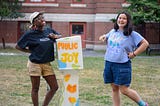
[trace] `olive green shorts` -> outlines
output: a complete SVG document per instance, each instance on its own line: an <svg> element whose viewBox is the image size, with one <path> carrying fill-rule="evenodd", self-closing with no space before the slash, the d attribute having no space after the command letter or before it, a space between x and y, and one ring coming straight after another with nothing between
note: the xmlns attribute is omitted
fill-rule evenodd
<svg viewBox="0 0 160 106"><path fill-rule="evenodd" d="M51 65L50 62L41 64L34 63L29 60L28 61L27 66L29 73L30 76L43 76L54 75L54 70L53 70Z"/></svg>

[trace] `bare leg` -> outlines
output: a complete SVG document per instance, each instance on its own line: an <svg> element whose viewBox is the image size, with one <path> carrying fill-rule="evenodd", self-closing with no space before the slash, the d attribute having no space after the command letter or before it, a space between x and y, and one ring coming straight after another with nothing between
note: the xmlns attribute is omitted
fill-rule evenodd
<svg viewBox="0 0 160 106"><path fill-rule="evenodd" d="M141 99L137 92L135 90L131 89L128 87L124 86L120 86L120 89L121 93L127 96L131 99L137 103L139 103L137 102L141 100Z"/></svg>
<svg viewBox="0 0 160 106"><path fill-rule="evenodd" d="M112 96L113 102L113 106L120 106L120 97L119 86L115 85L116 84L111 84L112 88Z"/></svg>
<svg viewBox="0 0 160 106"><path fill-rule="evenodd" d="M40 76L31 76L30 79L31 77L32 89L31 93L32 99L32 103L33 101L34 106L38 106L38 94L40 82Z"/></svg>
<svg viewBox="0 0 160 106"><path fill-rule="evenodd" d="M44 77L50 88L45 97L43 104L43 106L48 106L49 103L52 98L57 90L58 90L58 84L56 78L56 76L54 75L49 75L51 76L46 76Z"/></svg>

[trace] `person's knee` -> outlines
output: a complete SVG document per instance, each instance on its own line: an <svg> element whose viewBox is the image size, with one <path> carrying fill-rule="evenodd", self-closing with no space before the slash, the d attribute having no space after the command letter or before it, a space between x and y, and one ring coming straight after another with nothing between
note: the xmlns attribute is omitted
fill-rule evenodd
<svg viewBox="0 0 160 106"><path fill-rule="evenodd" d="M57 91L59 87L58 86L57 84L54 88L54 91Z"/></svg>
<svg viewBox="0 0 160 106"><path fill-rule="evenodd" d="M59 87L58 86L57 84L54 88L55 91L57 91Z"/></svg>
<svg viewBox="0 0 160 106"><path fill-rule="evenodd" d="M57 84L56 86L55 86L49 90L52 92L55 93L58 89L59 88Z"/></svg>
<svg viewBox="0 0 160 106"><path fill-rule="evenodd" d="M120 92L125 95L127 95L129 93L129 89L126 87L122 87L121 89L120 87Z"/></svg>
<svg viewBox="0 0 160 106"><path fill-rule="evenodd" d="M119 92L119 86L115 85L116 84L111 84L112 90L114 92Z"/></svg>
<svg viewBox="0 0 160 106"><path fill-rule="evenodd" d="M37 93L38 93L39 89L40 88L32 88L32 92Z"/></svg>
<svg viewBox="0 0 160 106"><path fill-rule="evenodd" d="M119 92L119 89L117 88L112 88L112 91L115 92Z"/></svg>

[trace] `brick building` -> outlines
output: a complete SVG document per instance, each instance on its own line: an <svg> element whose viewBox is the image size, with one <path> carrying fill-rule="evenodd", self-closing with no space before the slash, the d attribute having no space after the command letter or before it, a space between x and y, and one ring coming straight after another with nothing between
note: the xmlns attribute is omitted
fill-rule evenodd
<svg viewBox="0 0 160 106"><path fill-rule="evenodd" d="M12 20L5 20L1 22L0 23L0 41L1 47L4 41L6 46L14 46L22 34L28 29L29 23L29 17L32 12L37 11L45 11L45 12L44 16L47 23L47 26L49 26L53 28L64 36L68 36L81 35L82 37L82 42L83 48L92 49L96 50L104 48L104 44L98 41L99 36L107 32L113 27L113 22L112 24L111 19L116 17L117 13L117 12L121 10L123 5L125 5L124 0L19 0L23 2L22 3L23 8L22 8L21 12L25 14L25 17Z"/></svg>

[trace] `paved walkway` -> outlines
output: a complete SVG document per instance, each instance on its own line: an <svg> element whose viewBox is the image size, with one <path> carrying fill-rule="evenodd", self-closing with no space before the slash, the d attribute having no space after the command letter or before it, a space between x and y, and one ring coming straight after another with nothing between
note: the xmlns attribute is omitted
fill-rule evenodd
<svg viewBox="0 0 160 106"><path fill-rule="evenodd" d="M83 50L83 52L82 52L84 57L103 57L104 55L105 54L101 52L97 52L92 50ZM12 56L17 55L28 55L30 54L22 52L20 53L8 53L0 52L0 55L14 55Z"/></svg>
<svg viewBox="0 0 160 106"><path fill-rule="evenodd" d="M104 53L101 52L97 52L93 50L83 50L83 56L86 57L104 57Z"/></svg>

